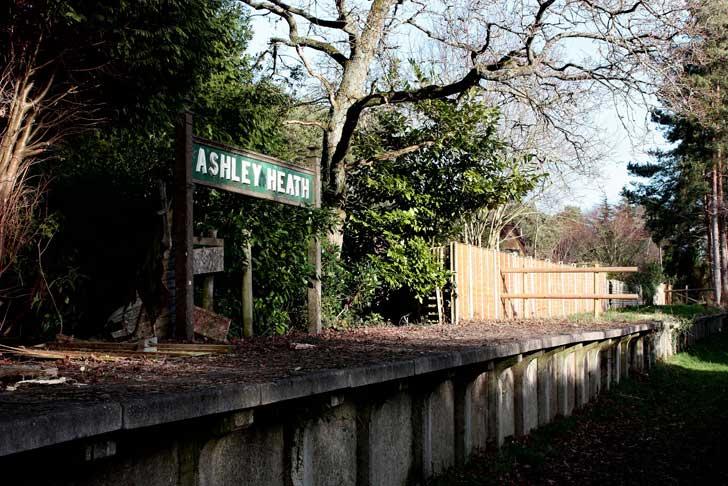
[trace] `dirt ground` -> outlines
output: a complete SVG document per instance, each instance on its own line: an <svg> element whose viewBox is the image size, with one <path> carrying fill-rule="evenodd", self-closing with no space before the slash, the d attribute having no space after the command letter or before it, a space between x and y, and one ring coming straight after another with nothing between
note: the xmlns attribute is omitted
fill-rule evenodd
<svg viewBox="0 0 728 486"><path fill-rule="evenodd" d="M98 354L89 353L87 357L56 360L29 360L5 353L0 355L0 366L14 364L37 364L58 369L58 376L68 379L67 384L45 387L35 392L50 395L70 387L87 392L105 385L122 385L128 389L160 391L167 388L176 389L224 383L254 383L269 382L318 370L347 368L411 359L425 354L488 346L542 336L618 328L624 325L612 322L600 323L573 323L557 320L472 322L452 325L365 327L342 332L330 330L316 336L294 333L280 337L260 337L237 341L233 352L194 357L149 358L144 356L126 358L115 362L104 361ZM24 385L15 392L4 392L7 380L0 389L0 396L31 388L42 388L35 385Z"/></svg>

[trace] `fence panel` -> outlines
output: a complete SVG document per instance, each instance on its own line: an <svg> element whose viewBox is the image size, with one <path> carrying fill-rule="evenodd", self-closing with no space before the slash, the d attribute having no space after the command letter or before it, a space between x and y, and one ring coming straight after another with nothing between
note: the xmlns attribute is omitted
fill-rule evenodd
<svg viewBox="0 0 728 486"><path fill-rule="evenodd" d="M570 265L540 260L454 242L450 247L450 268L454 273L454 299L451 312L453 321L462 320L517 318L543 318L573 315L578 313L593 312L595 304L601 306L602 310L630 305L629 301L581 299L540 299L530 298L502 299L501 294L559 294L566 295L620 293L628 293L624 282L613 280L608 281L605 273L579 273L502 273L501 269L538 268L574 268Z"/></svg>

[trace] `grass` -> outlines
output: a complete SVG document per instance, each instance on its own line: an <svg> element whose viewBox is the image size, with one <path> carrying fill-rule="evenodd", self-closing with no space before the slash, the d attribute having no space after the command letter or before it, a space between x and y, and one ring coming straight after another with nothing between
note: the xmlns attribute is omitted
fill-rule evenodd
<svg viewBox="0 0 728 486"><path fill-rule="evenodd" d="M728 461L724 460L728 433L728 334L722 334L705 341L657 366L649 376L637 376L624 382L572 417L559 419L529 436L509 442L497 452L491 451L471 462L467 467L439 478L432 483L437 486L452 485L468 486L498 484L728 484Z"/></svg>
<svg viewBox="0 0 728 486"><path fill-rule="evenodd" d="M599 321L614 322L634 322L648 320L663 320L672 318L685 319L693 319L701 316L717 314L723 312L720 308L712 306L696 304L678 304L666 306L638 306L606 311L600 316ZM593 322L594 318L592 313L581 313L569 317L570 322L582 323Z"/></svg>

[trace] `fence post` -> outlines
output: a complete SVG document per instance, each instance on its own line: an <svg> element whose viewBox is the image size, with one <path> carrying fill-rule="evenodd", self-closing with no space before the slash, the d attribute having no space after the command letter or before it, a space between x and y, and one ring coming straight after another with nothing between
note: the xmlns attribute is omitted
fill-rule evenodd
<svg viewBox="0 0 728 486"><path fill-rule="evenodd" d="M253 292L253 283L252 250L250 241L252 236L248 230L245 233L246 242L243 248L243 256L245 260L243 268L243 273L241 297L242 316L243 326L243 336L248 338L253 336L254 309Z"/></svg>
<svg viewBox="0 0 728 486"><path fill-rule="evenodd" d="M499 297L501 280L500 269L498 258L498 254L497 249L493 249L493 257L494 289L493 296L494 294L494 311L495 319L499 319L499 308L500 304Z"/></svg>
<svg viewBox="0 0 728 486"><path fill-rule="evenodd" d="M322 266L321 252L322 250L320 238L317 235L313 235L309 244L308 253L308 259L309 263L313 268L313 272L309 279L309 283L307 295L308 319L308 330L309 334L319 334L322 329L321 302L322 298L321 276ZM314 171L313 190L314 202L313 207L318 210L321 206L321 173L320 164L315 152L316 147L312 145L309 149L308 158L313 164Z"/></svg>
<svg viewBox="0 0 728 486"><path fill-rule="evenodd" d="M594 318L595 320L599 318L601 314L601 301L598 299L594 299ZM593 275L593 282L594 294L598 294L598 285L600 273L596 270ZM595 267L598 268L600 264L596 264Z"/></svg>

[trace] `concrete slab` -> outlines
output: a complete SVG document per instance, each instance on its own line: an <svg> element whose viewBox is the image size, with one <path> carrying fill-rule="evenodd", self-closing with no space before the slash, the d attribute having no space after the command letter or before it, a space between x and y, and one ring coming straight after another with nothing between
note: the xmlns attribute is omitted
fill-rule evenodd
<svg viewBox="0 0 728 486"><path fill-rule="evenodd" d="M424 399L420 405L420 417L419 424L420 430L417 436L421 442L414 448L419 452L423 478L428 479L433 476L440 474L449 468L455 466L455 446L454 387L452 381L446 380L437 385Z"/></svg>
<svg viewBox="0 0 728 486"><path fill-rule="evenodd" d="M538 404L538 362L541 357L526 359L513 368L515 372L514 379L515 413L514 422L516 435L525 435L538 426L538 419L539 415Z"/></svg>
<svg viewBox="0 0 728 486"><path fill-rule="evenodd" d="M302 397L314 395L348 388L350 383L350 375L348 370L329 370L329 371L306 374L281 380L271 383L265 383L260 385L260 404L264 405Z"/></svg>
<svg viewBox="0 0 728 486"><path fill-rule="evenodd" d="M607 342L600 347L599 358L600 386L600 390L608 390L611 388L612 378L613 354L611 342Z"/></svg>
<svg viewBox="0 0 728 486"><path fill-rule="evenodd" d="M418 375L454 368L462 365L462 361L460 353L443 353L441 354L429 355L415 360L415 374Z"/></svg>
<svg viewBox="0 0 728 486"><path fill-rule="evenodd" d="M573 412L576 402L575 370L576 366L576 353L573 348L569 348L560 355L560 369L558 373L558 393L559 413L563 416L569 416Z"/></svg>
<svg viewBox="0 0 728 486"><path fill-rule="evenodd" d="M209 415L254 407L260 404L260 385L217 385L180 393L159 393L141 398L125 399L120 402L123 409L123 429L132 429L167 423Z"/></svg>
<svg viewBox="0 0 728 486"><path fill-rule="evenodd" d="M538 360L538 375L537 379L538 387L538 424L541 426L549 423L554 419L558 412L557 373L557 351L548 352Z"/></svg>
<svg viewBox="0 0 728 486"><path fill-rule="evenodd" d="M469 426L466 430L466 440L465 453L466 457L481 452L485 451L488 437L488 382L490 378L490 374L486 372L480 374L469 384L467 394L470 403L468 413L470 418L469 422Z"/></svg>
<svg viewBox="0 0 728 486"><path fill-rule="evenodd" d="M406 484L411 472L413 460L412 400L410 394L406 392L400 392L388 398L382 403L372 407L369 418L368 431L367 459L361 465L367 469L364 484L388 486L398 486Z"/></svg>
<svg viewBox="0 0 728 486"><path fill-rule="evenodd" d="M515 432L515 407L514 384L514 373L512 368L508 368L497 373L495 377L490 383L489 396L490 419L489 434L499 448L507 437L513 436Z"/></svg>
<svg viewBox="0 0 728 486"><path fill-rule="evenodd" d="M575 375L575 408L582 408L587 404L589 400L588 396L589 384L588 380L589 376L587 372L588 368L588 362L587 360L588 352L584 350L581 345L577 345L577 350L575 353L574 367Z"/></svg>
<svg viewBox="0 0 728 486"><path fill-rule="evenodd" d="M347 386L354 388L411 377L415 375L415 361L411 360L398 362L348 369L349 382Z"/></svg>
<svg viewBox="0 0 728 486"><path fill-rule="evenodd" d="M45 402L30 403L22 401L16 404L12 396L3 397L3 403L0 409L0 456L8 455L77 439L94 436L118 430L122 428L122 408L118 403L111 401L98 403L78 402L66 402L59 404L52 402Z"/></svg>
<svg viewBox="0 0 728 486"><path fill-rule="evenodd" d="M633 369L637 372L643 372L645 368L645 361L644 344L645 336L640 336L634 339L634 355L632 361L632 365Z"/></svg>
<svg viewBox="0 0 728 486"><path fill-rule="evenodd" d="M357 479L356 437L357 426L356 409L352 403L347 402L328 411L317 418L301 423L294 432L290 468L291 482L293 486L355 486Z"/></svg>
<svg viewBox="0 0 728 486"><path fill-rule="evenodd" d="M214 439L205 444L199 456L198 486L228 486L244 484L251 486L284 486L284 438L283 427L280 423L262 426L256 426L230 434L218 439Z"/></svg>
<svg viewBox="0 0 728 486"><path fill-rule="evenodd" d="M151 444L141 444L129 441L122 444L116 456L104 460L83 471L76 470L69 473L71 480L68 484L76 486L140 485L178 486L179 482L179 454L175 444L161 439Z"/></svg>
<svg viewBox="0 0 728 486"><path fill-rule="evenodd" d="M594 347L586 352L587 362L588 386L588 401L595 399L598 395L601 389L600 351L600 347Z"/></svg>

